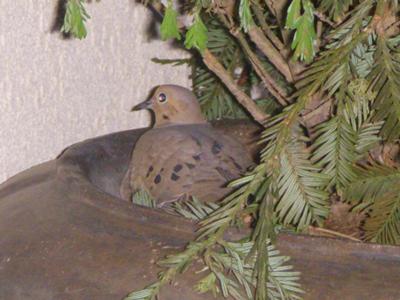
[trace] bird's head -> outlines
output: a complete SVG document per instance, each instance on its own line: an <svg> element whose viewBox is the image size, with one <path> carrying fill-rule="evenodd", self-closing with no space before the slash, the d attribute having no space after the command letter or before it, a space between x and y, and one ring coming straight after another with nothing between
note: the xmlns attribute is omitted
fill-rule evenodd
<svg viewBox="0 0 400 300"><path fill-rule="evenodd" d="M135 111L145 109L149 109L154 112L155 118L154 127L169 125L188 124L207 123L201 112L200 106L194 94L189 90L183 87L175 85L160 85L155 91L151 98L133 107L132 110Z"/></svg>

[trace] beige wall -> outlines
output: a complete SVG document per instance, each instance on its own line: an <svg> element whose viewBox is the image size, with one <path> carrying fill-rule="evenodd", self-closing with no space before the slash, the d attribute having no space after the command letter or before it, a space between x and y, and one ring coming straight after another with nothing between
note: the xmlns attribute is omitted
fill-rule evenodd
<svg viewBox="0 0 400 300"><path fill-rule="evenodd" d="M53 158L66 146L84 139L116 131L145 126L148 122L147 112L133 113L129 112L131 107L145 98L150 88L161 83L175 83L188 86L188 70L183 67L160 66L149 61L153 57L173 58L182 57L186 54L159 41L149 41L145 33L150 17L148 10L133 0L106 0L86 5L91 18L88 24L89 34L86 40L63 40L58 33L50 33L58 0L0 0L0 109L1 113L0 126L0 182L28 167Z"/></svg>

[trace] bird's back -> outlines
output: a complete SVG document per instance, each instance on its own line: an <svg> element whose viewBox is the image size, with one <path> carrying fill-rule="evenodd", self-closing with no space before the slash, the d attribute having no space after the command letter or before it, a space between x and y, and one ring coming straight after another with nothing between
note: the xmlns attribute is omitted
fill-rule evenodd
<svg viewBox="0 0 400 300"><path fill-rule="evenodd" d="M154 128L146 132L138 141L133 152L131 163L130 185L133 191L140 190L147 190L160 206L165 203L178 200L183 197L194 196L202 201L218 201L230 191L226 186L228 182L239 177L252 163L250 155L242 144L212 128L210 124L179 125Z"/></svg>

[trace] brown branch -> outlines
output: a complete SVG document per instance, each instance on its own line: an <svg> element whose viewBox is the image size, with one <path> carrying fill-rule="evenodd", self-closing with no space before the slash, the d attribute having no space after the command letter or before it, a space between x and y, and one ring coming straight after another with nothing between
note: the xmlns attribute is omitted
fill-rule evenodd
<svg viewBox="0 0 400 300"><path fill-rule="evenodd" d="M279 26L282 38L285 45L288 45L290 40L289 31L285 29L284 23L285 25L286 8L288 7L289 3L290 0L264 0L269 9L273 16L274 15Z"/></svg>
<svg viewBox="0 0 400 300"><path fill-rule="evenodd" d="M277 49L281 51L285 51L285 46L281 41L270 28L265 19L265 17L263 13L263 9L259 2L257 1L251 3L254 12L259 23L261 27L261 28L267 37L274 45Z"/></svg>
<svg viewBox="0 0 400 300"><path fill-rule="evenodd" d="M248 32L250 38L277 69L281 73L282 73L288 82L291 83L293 82L293 77L290 69L288 64L284 58L278 50L274 46L271 41L267 39L260 28L256 26L252 26Z"/></svg>
<svg viewBox="0 0 400 300"><path fill-rule="evenodd" d="M314 11L314 15L321 21L327 24L333 28L336 28L337 24L333 22L327 17L322 13L318 11Z"/></svg>
<svg viewBox="0 0 400 300"><path fill-rule="evenodd" d="M221 21L230 32L237 40L241 46L243 50L247 55L246 59L247 58L263 82L268 91L272 94L281 105L286 106L288 103L288 96L284 90L278 85L273 77L262 67L262 63L256 54L252 50L246 38L239 29L236 28L232 21L228 19L225 15L220 13L218 14Z"/></svg>
<svg viewBox="0 0 400 300"><path fill-rule="evenodd" d="M363 241L359 239L350 235L349 235L339 232L324 228L312 226L309 226L308 229L308 233L312 235L317 235L334 237L338 237L351 240L357 242L361 242Z"/></svg>
<svg viewBox="0 0 400 300"><path fill-rule="evenodd" d="M281 105L286 106L288 102L287 98L288 96L285 91L281 88L272 76L262 67L262 63L256 54L252 50L243 34L239 30L235 29L230 31L234 37L235 36L242 47L254 69L260 77L268 91L274 96Z"/></svg>
<svg viewBox="0 0 400 300"><path fill-rule="evenodd" d="M224 83L231 93L235 96L237 100L251 115L257 122L264 126L266 121L269 117L269 115L265 114L248 95L241 90L237 85L232 77L214 55L207 49L206 49L202 55L203 61L210 71L216 74L220 80Z"/></svg>
<svg viewBox="0 0 400 300"><path fill-rule="evenodd" d="M306 107L304 111L301 116L303 124L309 129L313 128L317 125L329 119L331 111L332 102L332 98L330 98L324 102L320 103L322 95L314 95L311 100L310 104L308 105L312 107ZM318 102L319 103L315 106L312 102L316 102Z"/></svg>

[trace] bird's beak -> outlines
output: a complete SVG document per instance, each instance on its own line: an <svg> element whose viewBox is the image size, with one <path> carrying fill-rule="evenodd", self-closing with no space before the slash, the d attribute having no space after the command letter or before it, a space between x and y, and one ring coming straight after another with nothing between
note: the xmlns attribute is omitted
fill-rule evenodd
<svg viewBox="0 0 400 300"><path fill-rule="evenodd" d="M147 100L143 102L138 104L131 109L131 111L139 111L137 110L147 109L152 107L152 102L150 98L149 100Z"/></svg>

